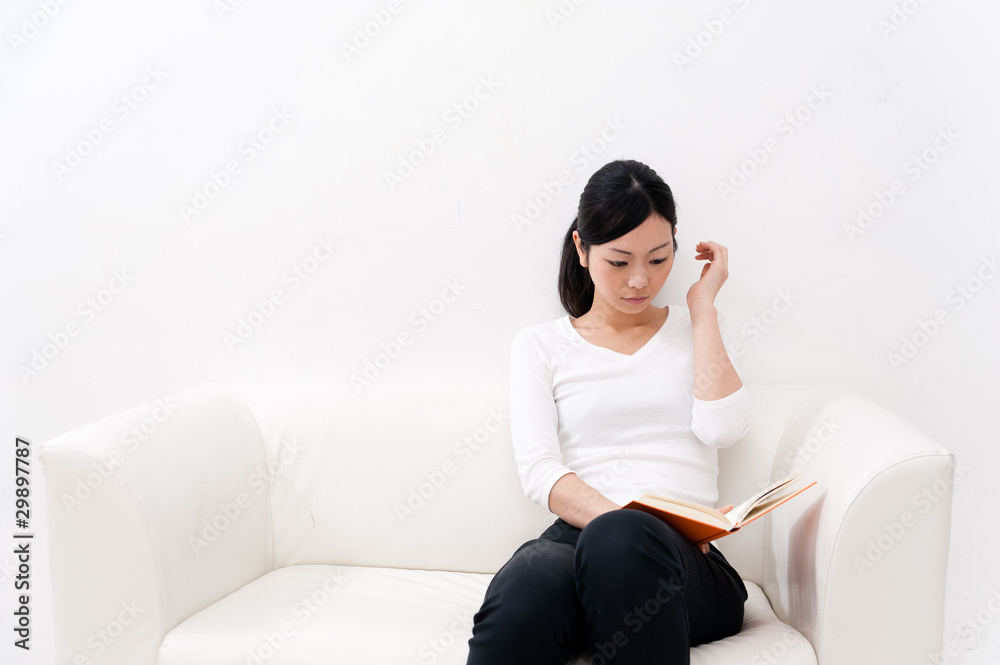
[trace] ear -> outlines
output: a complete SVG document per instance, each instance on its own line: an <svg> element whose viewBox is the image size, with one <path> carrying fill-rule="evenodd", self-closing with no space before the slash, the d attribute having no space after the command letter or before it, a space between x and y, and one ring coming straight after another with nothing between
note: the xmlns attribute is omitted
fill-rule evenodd
<svg viewBox="0 0 1000 665"><path fill-rule="evenodd" d="M576 249L578 253L579 261L581 266L586 267L585 258L586 256L584 252L581 247L581 243L578 231L574 230L573 233L573 238Z"/></svg>

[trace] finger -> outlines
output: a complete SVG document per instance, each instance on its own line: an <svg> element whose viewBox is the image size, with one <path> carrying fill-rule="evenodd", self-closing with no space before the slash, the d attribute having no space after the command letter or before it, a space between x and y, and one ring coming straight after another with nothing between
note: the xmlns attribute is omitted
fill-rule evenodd
<svg viewBox="0 0 1000 665"><path fill-rule="evenodd" d="M722 245L716 242L705 242L703 241L694 246L694 250L700 254L708 254L709 256L721 254L726 248Z"/></svg>
<svg viewBox="0 0 1000 665"><path fill-rule="evenodd" d="M725 247L716 243L711 243L711 245L706 244L696 247L696 252L710 256L721 257L728 256L728 248Z"/></svg>
<svg viewBox="0 0 1000 665"><path fill-rule="evenodd" d="M707 544L703 544L699 546L702 553L707 554L709 550Z"/></svg>
<svg viewBox="0 0 1000 665"><path fill-rule="evenodd" d="M717 257L727 258L728 254L728 248L725 246L715 242L709 241L701 241L696 246L696 251L700 254L704 254L713 255Z"/></svg>

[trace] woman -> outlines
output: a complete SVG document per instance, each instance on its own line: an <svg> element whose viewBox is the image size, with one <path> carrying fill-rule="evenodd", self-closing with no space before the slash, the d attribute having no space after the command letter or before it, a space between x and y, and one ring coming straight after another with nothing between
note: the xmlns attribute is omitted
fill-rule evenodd
<svg viewBox="0 0 1000 665"><path fill-rule="evenodd" d="M618 509L643 491L668 495L711 506L717 499L717 449L735 443L749 428L749 399L725 347L714 300L728 275L726 247L714 242L698 242L696 259L709 261L687 293L687 306L653 307L651 303L669 275L677 248L675 207L671 190L651 168L633 160L610 162L592 176L581 195L578 213L564 239L558 288L567 316L520 330L512 343L510 385L511 434L519 475L526 495L559 517L539 538L524 543L491 581L469 642L469 665L502 663L566 665L573 656L586 655L592 664L688 664L690 647L739 632L747 593L740 576L713 544L697 547L659 519L640 511Z"/></svg>

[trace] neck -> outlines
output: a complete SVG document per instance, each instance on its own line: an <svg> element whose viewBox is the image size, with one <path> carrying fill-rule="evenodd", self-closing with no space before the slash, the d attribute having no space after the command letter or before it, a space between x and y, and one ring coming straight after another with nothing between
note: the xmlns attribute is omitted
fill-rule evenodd
<svg viewBox="0 0 1000 665"><path fill-rule="evenodd" d="M595 294L595 298L591 308L586 315L591 325L598 326L605 326L617 330L625 330L654 324L660 316L660 310L651 305L647 305L643 310L633 314L625 313L606 302Z"/></svg>

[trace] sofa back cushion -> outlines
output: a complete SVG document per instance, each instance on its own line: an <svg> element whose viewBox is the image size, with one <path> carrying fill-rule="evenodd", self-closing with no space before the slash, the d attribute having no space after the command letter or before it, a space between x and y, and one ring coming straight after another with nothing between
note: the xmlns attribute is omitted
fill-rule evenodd
<svg viewBox="0 0 1000 665"><path fill-rule="evenodd" d="M299 564L329 563L494 573L524 541L535 537L556 518L523 496L511 451L507 384L437 383L377 385L358 397L346 386L330 384L275 385L243 384L235 386L254 413L262 432L268 469L276 567ZM776 447L791 414L808 391L792 386L747 386L753 409L751 432L731 447L720 451L720 501L735 503L758 490L770 475ZM759 524L717 544L747 580L760 581L764 530Z"/></svg>
<svg viewBox="0 0 1000 665"><path fill-rule="evenodd" d="M379 385L358 396L342 385L237 385L256 417L263 436L269 475L275 566L326 563L494 573L524 541L535 537L556 518L524 497L516 472L509 438L507 386L423 384L419 385Z"/></svg>

